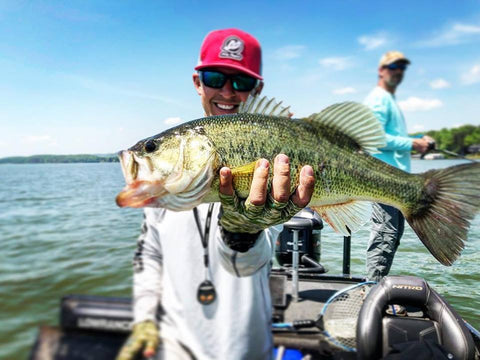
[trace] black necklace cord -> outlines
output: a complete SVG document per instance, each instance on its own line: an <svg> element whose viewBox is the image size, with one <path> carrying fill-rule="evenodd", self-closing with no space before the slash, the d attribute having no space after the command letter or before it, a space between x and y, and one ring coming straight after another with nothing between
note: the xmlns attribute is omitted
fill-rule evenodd
<svg viewBox="0 0 480 360"><path fill-rule="evenodd" d="M198 209L195 207L193 210L196 223L204 251L204 265L207 271L209 264L208 243L211 223L211 219L214 205L214 203L210 203L208 210L206 219L203 232L202 231L199 217L198 213Z"/></svg>
<svg viewBox="0 0 480 360"><path fill-rule="evenodd" d="M211 220L214 205L212 202L209 206L206 219L203 234L202 231L200 221L197 208L193 209L195 219L197 227L200 237L204 251L205 280L199 284L197 291L197 299L200 304L204 305L208 305L214 302L216 298L216 293L214 284L208 280L209 254L208 253L208 245Z"/></svg>

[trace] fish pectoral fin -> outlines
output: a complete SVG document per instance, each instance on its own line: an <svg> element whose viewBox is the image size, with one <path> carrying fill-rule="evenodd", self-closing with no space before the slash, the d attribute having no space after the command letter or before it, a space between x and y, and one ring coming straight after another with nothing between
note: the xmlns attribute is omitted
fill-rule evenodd
<svg viewBox="0 0 480 360"><path fill-rule="evenodd" d="M346 236L359 230L359 228L369 220L371 215L371 203L366 201L350 201L345 203L330 204L319 206L312 206L311 208L317 212L322 218L326 222L333 228L333 230Z"/></svg>
<svg viewBox="0 0 480 360"><path fill-rule="evenodd" d="M250 175L254 172L256 164L257 161L256 161L237 167L231 169L232 175L232 176L236 176L241 177L241 176Z"/></svg>

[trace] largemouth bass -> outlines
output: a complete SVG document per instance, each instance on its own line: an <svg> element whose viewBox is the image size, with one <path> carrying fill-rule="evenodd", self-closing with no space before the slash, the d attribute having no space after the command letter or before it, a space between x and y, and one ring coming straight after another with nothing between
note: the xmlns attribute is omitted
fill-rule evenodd
<svg viewBox="0 0 480 360"><path fill-rule="evenodd" d="M309 205L336 231L346 235L356 230L369 219L371 201L398 207L421 240L436 259L444 265L451 265L461 254L471 221L480 207L480 164L464 164L439 170L431 170L422 174L410 174L389 165L370 155L386 144L382 126L371 111L363 105L350 102L332 105L321 112L302 119L288 118L288 109L266 98L251 98L240 107L239 114L206 117L188 122L141 141L129 149L118 153L127 185L116 197L118 206L143 207L162 207L176 211L188 210L201 203L218 202L219 169L225 165L232 169L234 189L239 197L246 198L250 189L255 163L260 158L267 158L273 167L273 158L282 152L290 158L293 194L298 183L300 169L307 164L313 167L315 175L315 190Z"/></svg>

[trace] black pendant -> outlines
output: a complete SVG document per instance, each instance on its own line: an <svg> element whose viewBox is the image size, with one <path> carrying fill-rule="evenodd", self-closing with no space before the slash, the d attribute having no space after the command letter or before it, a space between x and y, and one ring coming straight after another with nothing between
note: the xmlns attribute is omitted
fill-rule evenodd
<svg viewBox="0 0 480 360"><path fill-rule="evenodd" d="M216 298L216 294L214 286L209 280L204 280L199 286L197 292L197 300L203 305L208 305L212 303L215 299Z"/></svg>

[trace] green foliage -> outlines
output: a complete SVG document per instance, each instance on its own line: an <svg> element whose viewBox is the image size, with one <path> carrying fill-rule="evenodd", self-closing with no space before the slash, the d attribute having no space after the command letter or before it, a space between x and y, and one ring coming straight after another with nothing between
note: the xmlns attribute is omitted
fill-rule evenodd
<svg viewBox="0 0 480 360"><path fill-rule="evenodd" d="M467 154L469 146L477 144L480 144L480 126L468 125L462 125L464 126L449 129L445 128L438 130L432 130L425 133L425 134L434 138L436 142L436 146L438 149L447 150L460 154Z"/></svg>
<svg viewBox="0 0 480 360"><path fill-rule="evenodd" d="M117 162L119 161L116 155L98 155L80 154L78 155L37 155L25 157L8 157L0 159L0 164L11 163L15 164L34 163L88 163L111 162Z"/></svg>

